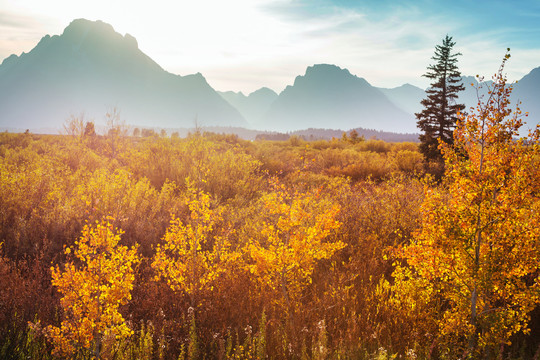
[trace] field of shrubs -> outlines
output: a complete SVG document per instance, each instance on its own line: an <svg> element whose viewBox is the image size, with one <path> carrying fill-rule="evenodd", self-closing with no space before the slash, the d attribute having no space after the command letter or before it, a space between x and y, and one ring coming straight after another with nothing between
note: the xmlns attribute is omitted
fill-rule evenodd
<svg viewBox="0 0 540 360"><path fill-rule="evenodd" d="M92 131L61 135L0 133L0 358L5 359L268 359L379 359L454 358L475 354L467 350L467 334L448 337L448 329L437 326L445 314L434 309L451 308L454 300L434 295L427 298L403 279L413 276L403 270L407 262L401 252L422 230L422 206L427 193L448 189L448 185L430 174L416 143L390 143L347 135L335 140L305 141L295 136L286 141L245 141L233 135L195 132L185 138L153 134L133 136L113 128L104 135L97 135ZM532 319L510 334L510 341L495 343L478 336L479 353L508 358L532 358L539 347L540 321L539 308L526 308Z"/></svg>

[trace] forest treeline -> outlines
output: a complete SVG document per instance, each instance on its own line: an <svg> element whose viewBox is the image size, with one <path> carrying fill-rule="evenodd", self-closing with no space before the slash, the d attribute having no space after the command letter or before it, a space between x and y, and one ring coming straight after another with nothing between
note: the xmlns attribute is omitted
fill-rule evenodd
<svg viewBox="0 0 540 360"><path fill-rule="evenodd" d="M73 122L66 127L69 135L0 134L0 357L4 359L267 359L373 359L538 358L540 337L540 294L538 289L540 154L538 130L517 141L521 125L519 109L512 115L503 78L500 83L480 112L460 117L453 146L441 146L447 171L440 182L433 179L415 143L389 143L346 134L338 139L307 142L295 136L285 141L243 141L236 136L194 132L185 138L161 136L129 137L120 124L114 125L104 135L96 135L92 125Z"/></svg>

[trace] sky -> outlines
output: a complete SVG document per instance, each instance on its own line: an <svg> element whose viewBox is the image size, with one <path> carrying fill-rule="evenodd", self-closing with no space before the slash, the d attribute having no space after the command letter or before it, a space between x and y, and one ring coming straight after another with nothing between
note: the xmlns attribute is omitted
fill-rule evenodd
<svg viewBox="0 0 540 360"><path fill-rule="evenodd" d="M390 88L408 83L424 88L429 87L429 80L422 76L430 62L435 48L448 33L456 43L454 50L461 53L458 65L463 75L483 75L488 78L496 71L508 47L512 56L505 70L510 80L518 80L540 64L540 0L501 1L497 0L455 0L451 1L423 0L375 0L371 1L331 0L159 0L146 1L126 0L0 0L0 61L12 54L28 53L43 36L61 34L73 19L83 18L107 22L123 35L128 33L136 38L140 49L170 73L183 75L201 72L213 88L220 91L241 91L246 95L265 85L279 93L297 77L304 74L307 67L319 63L335 64L366 80L374 86Z"/></svg>

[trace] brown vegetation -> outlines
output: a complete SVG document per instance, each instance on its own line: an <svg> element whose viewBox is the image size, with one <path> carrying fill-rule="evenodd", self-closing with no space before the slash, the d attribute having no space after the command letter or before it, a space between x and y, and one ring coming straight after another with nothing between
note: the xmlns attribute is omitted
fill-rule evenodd
<svg viewBox="0 0 540 360"><path fill-rule="evenodd" d="M65 136L0 133L0 357L44 359L56 357L120 359L351 359L431 357L445 352L430 336L417 331L429 328L436 317L428 306L415 314L398 307L392 274L406 266L406 260L394 256L419 233L426 216L420 210L427 190L447 191L446 185L429 182L416 144L365 140L355 136L308 142L294 136L286 141L245 141L233 136L198 132L187 137L127 136L127 131L112 130L102 137L78 124L76 133ZM533 319L531 336L525 331L513 332L512 344L503 348L513 356L532 357L537 346ZM533 285L536 274L523 274Z"/></svg>

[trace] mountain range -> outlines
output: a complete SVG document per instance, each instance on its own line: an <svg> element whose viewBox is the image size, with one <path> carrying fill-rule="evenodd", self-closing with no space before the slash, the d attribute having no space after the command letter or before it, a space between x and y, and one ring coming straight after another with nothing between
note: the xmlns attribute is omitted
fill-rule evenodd
<svg viewBox="0 0 540 360"><path fill-rule="evenodd" d="M115 32L111 25L98 21L74 20L59 36L45 36L31 51L20 56L12 55L4 60L0 66L0 123L6 127L12 126L21 128L60 127L69 115L84 112L88 116L100 119L112 108L117 108L127 123L142 126L174 127L182 125L193 126L197 120L201 125L248 126L241 114L212 89L201 74L180 76L168 73L140 50L136 40L128 34L123 36Z"/></svg>
<svg viewBox="0 0 540 360"><path fill-rule="evenodd" d="M352 74L347 70L331 64L319 64L308 67L304 75L299 76L279 94L268 88L262 88L246 96L242 93L215 91L201 74L181 76L167 72L139 49L135 38L115 32L112 26L103 22L80 19L73 21L61 35L46 36L28 53L8 56L0 66L0 129L30 129L49 128L60 129L67 118L84 112L86 116L102 124L106 112L116 108L127 123L134 126L157 128L191 128L195 126L212 127L240 127L253 129L288 132L311 128L346 130L360 128L399 133L417 133L415 114L422 109L420 102L425 96L425 90L409 84L390 89L373 87L367 80ZM535 125L540 119L540 68L536 68L514 85L513 101L523 101L522 109L530 112L529 123ZM467 89L460 93L459 101L468 107L476 105L477 93L472 84L478 84L474 77L463 77Z"/></svg>

